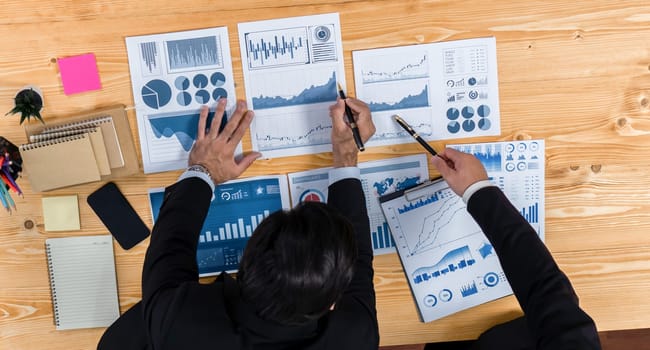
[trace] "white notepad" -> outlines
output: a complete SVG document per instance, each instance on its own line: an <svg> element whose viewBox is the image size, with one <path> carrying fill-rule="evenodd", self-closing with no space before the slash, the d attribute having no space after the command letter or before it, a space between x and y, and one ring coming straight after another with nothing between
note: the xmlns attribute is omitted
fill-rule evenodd
<svg viewBox="0 0 650 350"><path fill-rule="evenodd" d="M89 236L58 238L47 239L45 243L52 296L56 329L61 330L85 328L106 327L113 323L119 316L119 306L112 238L109 234L98 236Z"/></svg>

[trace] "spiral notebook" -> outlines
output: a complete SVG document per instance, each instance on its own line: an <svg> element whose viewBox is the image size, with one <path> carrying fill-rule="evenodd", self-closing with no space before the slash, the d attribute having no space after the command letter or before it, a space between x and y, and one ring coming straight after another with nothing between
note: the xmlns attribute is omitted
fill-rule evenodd
<svg viewBox="0 0 650 350"><path fill-rule="evenodd" d="M34 192L40 192L95 181L108 181L115 178L134 174L138 172L139 166L127 115L123 106L119 105L68 118L48 120L47 125L37 124L26 127L26 134L30 143L21 146L25 172Z"/></svg>
<svg viewBox="0 0 650 350"><path fill-rule="evenodd" d="M101 175L90 134L96 136L101 135L95 132L64 137L20 146L20 150L23 160L24 170L34 191L39 192L71 185L95 181L100 181Z"/></svg>
<svg viewBox="0 0 650 350"><path fill-rule="evenodd" d="M119 306L112 238L110 235L99 235L46 239L45 244L53 306L54 319L57 330L64 330L85 328L106 327L113 323L119 316Z"/></svg>

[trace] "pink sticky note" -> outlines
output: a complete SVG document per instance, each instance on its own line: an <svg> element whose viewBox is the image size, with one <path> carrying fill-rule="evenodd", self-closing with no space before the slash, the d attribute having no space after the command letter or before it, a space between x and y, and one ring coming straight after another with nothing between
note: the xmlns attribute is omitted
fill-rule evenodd
<svg viewBox="0 0 650 350"><path fill-rule="evenodd" d="M82 92L101 89L101 84L98 72L95 56L93 53L61 58L57 60L65 94L69 95Z"/></svg>

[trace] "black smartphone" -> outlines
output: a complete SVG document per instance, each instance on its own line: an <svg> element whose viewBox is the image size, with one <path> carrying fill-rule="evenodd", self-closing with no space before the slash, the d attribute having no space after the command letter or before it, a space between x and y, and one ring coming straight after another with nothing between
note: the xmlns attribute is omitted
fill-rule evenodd
<svg viewBox="0 0 650 350"><path fill-rule="evenodd" d="M87 197L87 202L119 244L123 249L128 250L149 236L150 230L142 220L119 189L115 183L109 182L92 193Z"/></svg>

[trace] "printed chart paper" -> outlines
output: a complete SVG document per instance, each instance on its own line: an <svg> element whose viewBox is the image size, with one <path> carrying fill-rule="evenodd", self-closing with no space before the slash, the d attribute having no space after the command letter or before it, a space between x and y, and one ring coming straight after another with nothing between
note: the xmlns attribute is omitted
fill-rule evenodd
<svg viewBox="0 0 650 350"><path fill-rule="evenodd" d="M255 111L255 117L251 125L251 138L253 150L261 152L265 158L272 158L331 151L331 121L329 115L329 106L337 100L337 81L345 89L345 77L339 18L338 14L319 15L243 23L238 24L241 54L248 106Z"/></svg>
<svg viewBox="0 0 650 350"><path fill-rule="evenodd" d="M261 221L275 211L290 208L290 204L286 175L255 177L230 181L217 186L205 221L200 233L197 254L197 263L201 277L215 275L225 271L233 272L238 270L240 261L246 245L254 230ZM149 196L153 221L157 220L164 196L164 188L149 189Z"/></svg>
<svg viewBox="0 0 650 350"><path fill-rule="evenodd" d="M397 113L412 126L427 141L472 137L500 135L500 120L495 37L406 46L366 50L353 52L356 97L369 104L377 131L366 145L373 146L415 142L391 117Z"/></svg>
<svg viewBox="0 0 650 350"><path fill-rule="evenodd" d="M378 200L379 196L408 188L428 180L428 160L425 154L390 159L360 163L361 180L366 200L371 230L371 237L374 253L376 255L395 252L395 244L383 214ZM294 208L299 202L308 201L326 202L329 179L330 167L288 174L292 204Z"/></svg>
<svg viewBox="0 0 650 350"><path fill-rule="evenodd" d="M391 200L382 202L381 206L394 236L404 270L423 321L428 322L471 307L508 295L512 292L494 249L479 227L467 211L462 199L453 192L443 180L428 186L409 191ZM523 141L458 145L450 147L474 154L482 161L491 180L502 189L513 204L537 232L540 238L544 240L544 140Z"/></svg>
<svg viewBox="0 0 650 350"><path fill-rule="evenodd" d="M227 27L214 28L126 38L133 93L135 104L144 171L146 173L158 172L185 168L190 151L197 136L199 113L201 105L207 105L212 109L209 118L214 117L214 108L218 100L223 97L229 98L225 114L230 115L234 109L236 101L231 58ZM241 143L236 153L241 154Z"/></svg>

